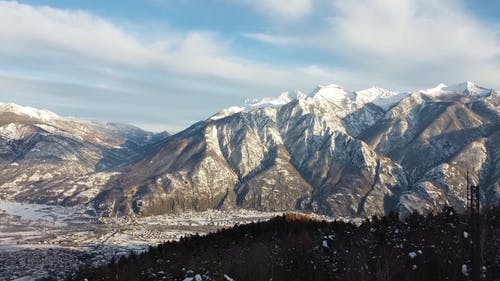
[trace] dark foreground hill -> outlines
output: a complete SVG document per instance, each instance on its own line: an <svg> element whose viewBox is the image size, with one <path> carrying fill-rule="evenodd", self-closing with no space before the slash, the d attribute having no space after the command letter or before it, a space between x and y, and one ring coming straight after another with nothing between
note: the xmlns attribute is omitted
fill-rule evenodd
<svg viewBox="0 0 500 281"><path fill-rule="evenodd" d="M468 262L471 241L467 224L468 216L456 213L452 208L447 208L441 213L424 217L415 213L402 221L395 215L364 221L358 225L339 221L333 222L317 221L303 215L289 214L265 222L240 225L205 236L190 236L178 242L166 242L140 255L133 255L97 269L84 269L72 280L168 280L253 280L386 280L467 280L464 270ZM484 213L482 225L484 265L486 269L486 280L500 280L500 206Z"/></svg>

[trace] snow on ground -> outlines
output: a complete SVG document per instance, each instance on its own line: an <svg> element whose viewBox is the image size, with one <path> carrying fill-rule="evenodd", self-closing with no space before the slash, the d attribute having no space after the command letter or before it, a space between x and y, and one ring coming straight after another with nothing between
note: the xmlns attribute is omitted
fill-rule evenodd
<svg viewBox="0 0 500 281"><path fill-rule="evenodd" d="M32 107L26 106L21 106L14 103L0 103L0 109L5 112L12 112L18 114L26 115L26 116L44 121L50 121L60 119L62 118L58 115L50 111L42 109L37 109Z"/></svg>
<svg viewBox="0 0 500 281"><path fill-rule="evenodd" d="M306 95L299 91L295 91L293 92L284 92L277 97L265 97L261 99L247 100L245 102L245 107L247 110L257 108L270 108L279 106L284 105L288 103L293 100L300 98L304 98Z"/></svg>
<svg viewBox="0 0 500 281"><path fill-rule="evenodd" d="M28 222L34 222L51 224L59 226L67 225L70 220L74 222L76 218L85 217L83 208L67 207L50 205L38 204L22 203L0 200L0 209L6 214L12 216L16 216L20 218L20 220Z"/></svg>
<svg viewBox="0 0 500 281"><path fill-rule="evenodd" d="M399 93L387 90L377 87L373 87L356 92L356 102L359 104L365 104L370 102L378 106L387 111L394 105L411 94L412 93Z"/></svg>
<svg viewBox="0 0 500 281"><path fill-rule="evenodd" d="M475 97L485 97L489 95L492 91L492 89L485 88L481 86L475 84L469 81L468 81L454 85L449 86L445 84L441 83L435 87L427 90L422 90L421 92L429 96L433 96L451 94L460 94L469 95Z"/></svg>
<svg viewBox="0 0 500 281"><path fill-rule="evenodd" d="M0 280L12 277L12 272L20 278L28 277L32 278L45 276L49 270L58 270L62 268L76 268L83 265L97 266L107 263L114 257L142 252L153 246L166 241L178 240L186 235L203 234L215 231L224 227L230 227L234 225L266 220L282 214L281 212L261 212L249 210L231 210L227 211L211 210L200 212L189 212L137 218L125 217L103 218L97 218L88 214L84 206L67 207L39 204L29 204L0 200L0 261L8 262L8 269L0 271ZM317 219L332 220L326 216L311 215ZM62 257L55 261L49 257L54 256ZM9 262L13 260L23 260L23 263Z"/></svg>
<svg viewBox="0 0 500 281"><path fill-rule="evenodd" d="M0 126L0 136L4 138L14 140L18 140L24 138L24 137L27 132L27 127L22 124L10 123L3 126Z"/></svg>
<svg viewBox="0 0 500 281"><path fill-rule="evenodd" d="M146 251L150 245L155 245L167 241L179 240L182 236L197 234L204 234L215 231L223 227L229 227L237 223L241 224L270 219L283 213L277 212L262 212L246 210L237 210L225 211L211 210L203 212L189 212L173 215L164 215L140 218L119 217L113 218L97 218L87 214L85 206L68 207L38 204L29 204L0 200L0 261L8 261L28 258L30 262L21 264L9 263L8 270L0 270L0 280L12 277L12 271L19 277L41 277L52 269L67 268L69 264L74 263L70 268L81 266L81 255L85 257L85 264L96 266L106 263L113 257ZM47 262L51 254L63 257L60 261Z"/></svg>
<svg viewBox="0 0 500 281"><path fill-rule="evenodd" d="M165 224L175 226L229 226L238 223L245 223L257 221L266 220L272 217L278 216L284 214L281 212L263 212L248 210L232 210L226 211L212 210L208 210L203 212L186 212L178 214L170 214L141 218L136 221L140 224L159 225L163 225Z"/></svg>
<svg viewBox="0 0 500 281"><path fill-rule="evenodd" d="M299 91L284 92L277 97L265 97L261 99L246 100L243 107L233 106L220 111L208 119L217 120L241 112L248 112L256 109L269 108L277 108L295 100L301 100L307 103L333 103L345 108L349 108L353 111L361 107L365 104L370 102L386 110L412 93L400 93L387 90L377 87L373 87L359 91L352 91L346 90L341 86L334 84L324 86L319 85L309 94L307 95Z"/></svg>

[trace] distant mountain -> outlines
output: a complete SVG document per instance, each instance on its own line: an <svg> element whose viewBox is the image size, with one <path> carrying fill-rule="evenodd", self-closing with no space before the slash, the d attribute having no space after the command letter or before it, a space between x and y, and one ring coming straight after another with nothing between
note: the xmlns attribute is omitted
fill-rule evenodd
<svg viewBox="0 0 500 281"><path fill-rule="evenodd" d="M141 157L149 145L165 138L167 134L154 134L129 125L111 123L103 124L62 117L50 111L21 106L11 103L0 103L0 198L21 201L26 201L70 205L87 202L94 197L112 176L118 174L112 169L129 163Z"/></svg>
<svg viewBox="0 0 500 281"><path fill-rule="evenodd" d="M91 203L101 215L130 214L145 215L192 210L243 208L271 211L280 210L304 210L341 217L363 217L395 211L405 214L415 211L432 211L448 204L462 211L466 203L466 172L470 172L472 182L481 185L483 204L492 205L500 202L500 99L497 91L466 82L452 86L440 85L435 88L411 93L398 93L376 87L357 92L345 90L339 85L319 86L309 95L298 92L283 94L279 97L247 102L245 106L226 109L161 142L132 163L112 170L119 174L108 181L105 187Z"/></svg>

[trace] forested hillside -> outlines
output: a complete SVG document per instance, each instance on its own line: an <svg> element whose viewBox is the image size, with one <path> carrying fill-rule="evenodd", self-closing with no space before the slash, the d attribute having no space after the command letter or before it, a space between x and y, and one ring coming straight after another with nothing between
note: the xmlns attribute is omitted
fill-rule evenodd
<svg viewBox="0 0 500 281"><path fill-rule="evenodd" d="M239 225L205 236L190 236L178 242L168 242L152 248L146 253L125 257L107 266L96 269L84 269L72 280L168 280L326 280L399 280L467 280L466 266L469 258L470 240L467 215L457 214L452 208L446 208L440 214L423 216L416 213L401 221L396 214L381 218L375 217L357 224L339 221L331 222L313 220L306 215L290 214L278 217L266 222ZM497 280L500 276L500 206L483 214L483 254L487 280Z"/></svg>

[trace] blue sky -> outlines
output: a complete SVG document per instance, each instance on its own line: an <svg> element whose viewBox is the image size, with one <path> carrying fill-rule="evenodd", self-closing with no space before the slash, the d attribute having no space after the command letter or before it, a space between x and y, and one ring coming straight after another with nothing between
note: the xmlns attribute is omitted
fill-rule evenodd
<svg viewBox="0 0 500 281"><path fill-rule="evenodd" d="M451 84L469 80L491 88L500 88L500 1L416 0L363 0L357 1L295 0L161 0L97 1L85 0L0 2L0 101L46 108L63 115L96 120L126 122L152 130L178 131L231 105L241 105L244 100L278 95L286 90L300 90L308 94L317 84L338 84L353 90L376 86L402 91L430 88L441 82Z"/></svg>

